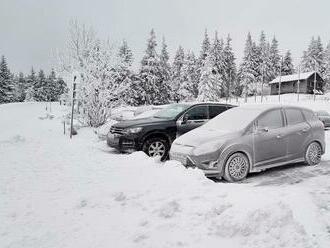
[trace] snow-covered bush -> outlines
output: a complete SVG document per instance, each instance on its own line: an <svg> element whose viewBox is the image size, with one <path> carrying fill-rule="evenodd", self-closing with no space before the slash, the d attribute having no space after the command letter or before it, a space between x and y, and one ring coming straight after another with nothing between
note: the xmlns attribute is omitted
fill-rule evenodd
<svg viewBox="0 0 330 248"><path fill-rule="evenodd" d="M85 123L94 127L100 126L106 122L113 107L118 106L123 100L121 96L128 86L124 82L117 81L120 67L120 62L117 57L108 41L102 41L96 38L95 32L90 27L89 29L75 21L71 23L70 30L70 39L66 50L62 53L58 55L59 64L57 69L59 74L69 82L73 80L73 75L79 74L77 80L76 98L78 103L82 108L82 113ZM71 92L73 87L68 84Z"/></svg>

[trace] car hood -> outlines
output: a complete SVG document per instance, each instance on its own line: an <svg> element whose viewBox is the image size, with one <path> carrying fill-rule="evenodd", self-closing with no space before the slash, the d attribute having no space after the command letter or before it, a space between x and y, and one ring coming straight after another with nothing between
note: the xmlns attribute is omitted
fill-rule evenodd
<svg viewBox="0 0 330 248"><path fill-rule="evenodd" d="M175 144L188 146L197 147L206 143L217 141L221 142L221 143L225 142L230 139L231 139L240 135L240 133L238 132L234 132L226 130L222 130L208 129L204 127L202 127L193 130L177 138L174 142Z"/></svg>
<svg viewBox="0 0 330 248"><path fill-rule="evenodd" d="M128 120L122 121L115 124L112 126L119 128L127 128L137 126L142 126L153 125L162 124L166 123L175 122L174 120L163 119L151 117L147 117L149 118L144 118Z"/></svg>

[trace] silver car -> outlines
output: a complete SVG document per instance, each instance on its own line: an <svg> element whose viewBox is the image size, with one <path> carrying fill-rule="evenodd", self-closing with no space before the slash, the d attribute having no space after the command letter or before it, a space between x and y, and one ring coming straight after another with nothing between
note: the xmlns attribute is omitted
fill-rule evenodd
<svg viewBox="0 0 330 248"><path fill-rule="evenodd" d="M317 117L312 110L299 107L276 105L260 105L256 104L233 108L219 115L201 127L185 134L176 139L172 145L170 152L170 158L179 161L188 167L197 167L203 170L206 176L222 178L231 182L239 181L245 178L249 172L259 172L269 168L286 164L300 162L305 162L309 165L315 165L319 163L321 159L321 155L325 153L325 137L323 124Z"/></svg>

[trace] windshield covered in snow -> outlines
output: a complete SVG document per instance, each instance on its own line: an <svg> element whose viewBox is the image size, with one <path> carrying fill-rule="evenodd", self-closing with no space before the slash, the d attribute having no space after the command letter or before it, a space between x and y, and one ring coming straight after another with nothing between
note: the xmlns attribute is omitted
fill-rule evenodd
<svg viewBox="0 0 330 248"><path fill-rule="evenodd" d="M238 131L243 129L247 127L257 116L263 112L261 109L245 108L236 107L228 110L222 113L211 120L201 127L211 130L232 131Z"/></svg>
<svg viewBox="0 0 330 248"><path fill-rule="evenodd" d="M161 110L154 115L155 118L169 119L173 119L179 114L190 106L189 104L173 104L169 106L162 110Z"/></svg>

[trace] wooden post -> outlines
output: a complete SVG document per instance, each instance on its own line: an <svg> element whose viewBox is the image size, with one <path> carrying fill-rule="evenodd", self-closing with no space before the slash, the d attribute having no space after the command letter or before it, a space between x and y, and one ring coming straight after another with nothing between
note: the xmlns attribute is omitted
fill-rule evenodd
<svg viewBox="0 0 330 248"><path fill-rule="evenodd" d="M299 63L298 72L298 76L297 91L297 101L299 102L300 88L300 73L301 67Z"/></svg>
<svg viewBox="0 0 330 248"><path fill-rule="evenodd" d="M283 61L283 57L281 57L280 71L279 80L279 89L278 93L279 99L279 103L281 100L281 96L280 98L281 90L281 77L282 67Z"/></svg>
<svg viewBox="0 0 330 248"><path fill-rule="evenodd" d="M74 106L75 99L76 83L76 76L74 76L73 85L72 100L72 106L71 117L70 132L70 139L72 139L73 126L73 122Z"/></svg>

